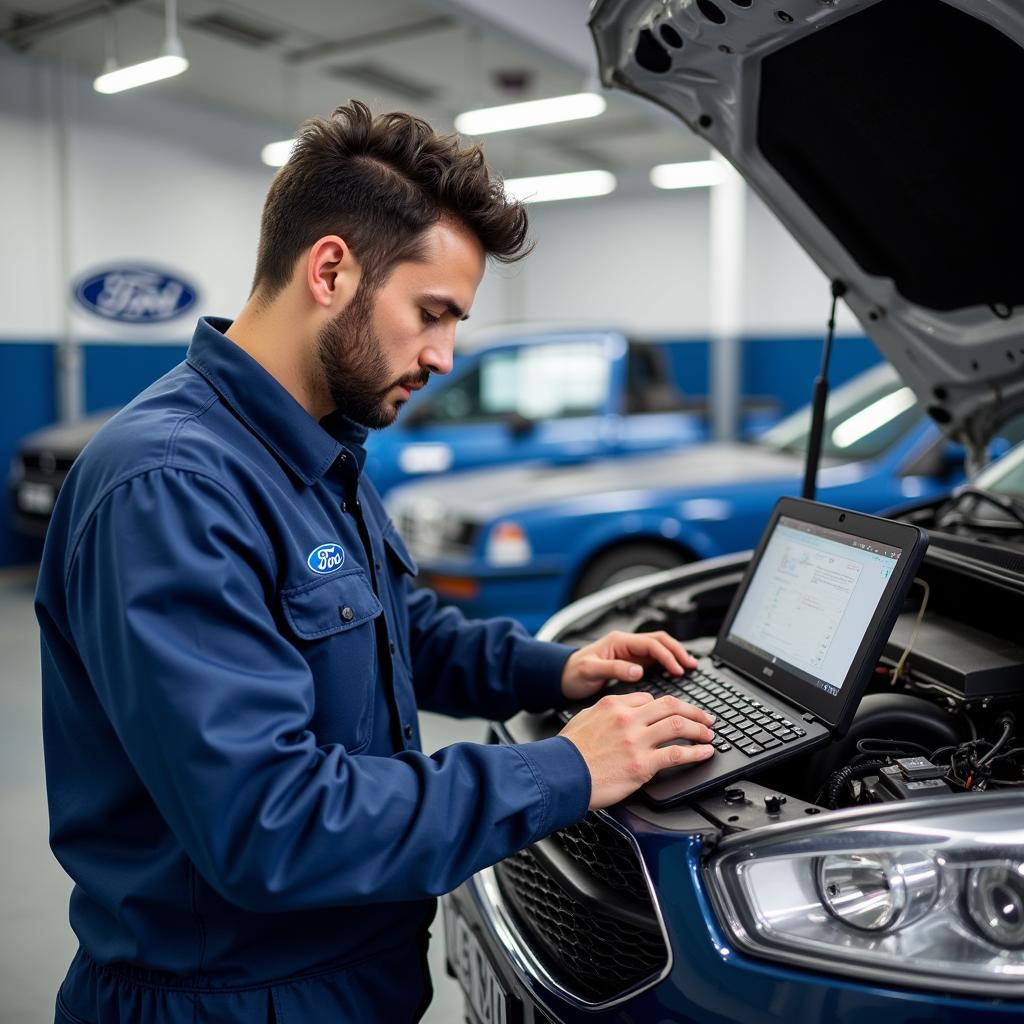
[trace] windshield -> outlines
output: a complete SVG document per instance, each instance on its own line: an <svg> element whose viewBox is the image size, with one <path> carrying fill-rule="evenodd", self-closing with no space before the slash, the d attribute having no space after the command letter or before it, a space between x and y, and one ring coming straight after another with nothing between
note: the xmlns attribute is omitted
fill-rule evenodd
<svg viewBox="0 0 1024 1024"><path fill-rule="evenodd" d="M923 415L912 389L903 385L892 366L883 364L860 375L836 390L828 397L821 455L828 459L859 460L877 457L908 431ZM783 420L760 437L758 443L775 450L803 454L806 450L810 427L811 409L807 406Z"/></svg>
<svg viewBox="0 0 1024 1024"><path fill-rule="evenodd" d="M1005 455L979 473L974 482L978 488L1015 497L1024 498L1024 444L1019 444Z"/></svg>
<svg viewBox="0 0 1024 1024"><path fill-rule="evenodd" d="M607 402L610 382L610 357L606 345L600 341L582 341L499 349L483 355L477 365L439 392L430 407L417 418L420 423L471 422L504 419L514 414L533 420L598 414Z"/></svg>

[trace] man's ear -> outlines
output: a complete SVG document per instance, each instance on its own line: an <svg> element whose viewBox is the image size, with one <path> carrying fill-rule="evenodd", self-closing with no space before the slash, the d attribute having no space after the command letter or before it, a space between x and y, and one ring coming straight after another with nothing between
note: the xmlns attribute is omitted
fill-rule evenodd
<svg viewBox="0 0 1024 1024"><path fill-rule="evenodd" d="M306 265L306 286L314 302L335 315L346 307L357 291L361 274L361 268L344 240L340 236L332 235L320 239L310 248Z"/></svg>

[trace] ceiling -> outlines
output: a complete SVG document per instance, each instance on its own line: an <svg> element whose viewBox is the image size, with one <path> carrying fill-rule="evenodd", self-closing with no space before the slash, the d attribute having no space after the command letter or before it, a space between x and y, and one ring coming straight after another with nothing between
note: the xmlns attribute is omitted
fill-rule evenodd
<svg viewBox="0 0 1024 1024"><path fill-rule="evenodd" d="M351 97L364 99L376 110L404 109L427 117L438 129L451 130L453 117L462 110L597 88L589 42L585 37L587 0L518 0L519 15L531 6L533 17L511 20L495 0L290 0L286 8L276 0L178 0L178 19L189 70L180 77L147 87L177 98L273 122L279 138L287 137L304 117L324 114ZM491 165L505 177L599 168L619 173L623 183L646 183L646 171L656 163L707 157L707 146L678 122L626 95L609 93L607 113L591 120L487 136L483 141ZM0 0L0 40L19 55L61 61L90 77L99 73L112 46L122 66L157 56L164 38L164 8L161 0ZM575 30L570 58L545 36L545 16L557 8L562 22Z"/></svg>

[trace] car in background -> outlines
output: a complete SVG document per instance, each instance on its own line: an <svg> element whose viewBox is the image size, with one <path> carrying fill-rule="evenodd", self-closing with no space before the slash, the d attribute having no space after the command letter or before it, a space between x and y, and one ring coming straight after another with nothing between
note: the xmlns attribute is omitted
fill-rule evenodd
<svg viewBox="0 0 1024 1024"><path fill-rule="evenodd" d="M512 615L532 630L570 601L629 578L752 547L777 497L800 494L811 411L805 407L750 442L707 443L673 451L576 466L531 465L484 471L406 485L391 491L387 506L420 568L420 581L471 616ZM950 445L888 363L866 371L834 392L828 401L818 498L827 502L872 513L947 491L963 479L963 449Z"/></svg>
<svg viewBox="0 0 1024 1024"><path fill-rule="evenodd" d="M674 379L663 344L634 339L618 331L559 331L492 338L485 347L459 357L451 375L434 381L414 398L393 426L371 434L367 442L367 470L381 494L414 477L526 462L565 464L678 447L707 438L710 429L707 398L685 393ZM747 397L742 404L742 432L754 435L778 419L778 401L768 397Z"/></svg>
<svg viewBox="0 0 1024 1024"><path fill-rule="evenodd" d="M367 471L381 493L408 479L487 466L531 461L564 464L683 446L709 436L708 399L686 395L674 380L663 344L631 339L618 331L559 331L498 336L458 359L454 371L417 394L392 427L371 433L367 441ZM98 429L117 411L111 408L74 423L50 426L25 437L13 461L8 483L15 529L31 538L44 536L56 495L71 464ZM769 397L747 397L742 404L742 430L753 435L778 419L778 401Z"/></svg>
<svg viewBox="0 0 1024 1024"><path fill-rule="evenodd" d="M1021 135L1010 131L1024 90L1024 5L996 0L692 0L594 0L590 18L604 82L647 98L676 115L731 162L833 283L903 383L825 432L832 449L876 421L917 415L919 424L964 446L971 482L896 515L927 530L931 542L847 733L819 749L666 808L636 798L587 816L477 874L443 901L448 964L464 989L470 1021L610 1024L631 1021L773 1024L810 1021L1001 1024L1024 1016L1024 450L1018 447L983 469L990 443L1024 412L1024 275L1020 274L1024 208L1020 200ZM611 630L667 630L700 654L709 653L751 556L740 552L614 585L562 609L539 629L540 638L579 647ZM556 714L522 714L491 729L494 742L520 743L552 736L563 724ZM858 467L825 460L819 496L846 504L858 481L830 487L829 475ZM935 432L918 454L940 472L954 452ZM736 712L717 697L719 734L727 738ZM789 728L761 713L768 731Z"/></svg>
<svg viewBox="0 0 1024 1024"><path fill-rule="evenodd" d="M69 424L57 424L32 433L22 440L12 462L8 479L8 489L14 529L26 537L41 538L45 535L56 497L72 464L97 431L118 410L108 409Z"/></svg>

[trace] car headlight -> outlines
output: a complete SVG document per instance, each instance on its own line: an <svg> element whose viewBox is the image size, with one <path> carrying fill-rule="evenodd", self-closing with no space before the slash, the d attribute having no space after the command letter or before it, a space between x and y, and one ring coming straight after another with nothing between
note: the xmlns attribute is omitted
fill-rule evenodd
<svg viewBox="0 0 1024 1024"><path fill-rule="evenodd" d="M1019 795L991 794L931 802L924 809L897 803L881 809L844 811L827 819L772 826L725 840L708 863L706 878L719 916L736 947L769 959L852 975L867 980L1001 997L1024 996L1024 828Z"/></svg>
<svg viewBox="0 0 1024 1024"><path fill-rule="evenodd" d="M486 559L489 564L500 566L517 566L529 563L532 557L532 550L524 529L517 523L510 521L502 521L495 524L489 532L486 544Z"/></svg>
<svg viewBox="0 0 1024 1024"><path fill-rule="evenodd" d="M477 524L464 518L456 512L450 512L443 503L431 498L417 498L414 500L390 501L385 505L415 559L427 561L440 557L462 556L472 543L477 529Z"/></svg>

